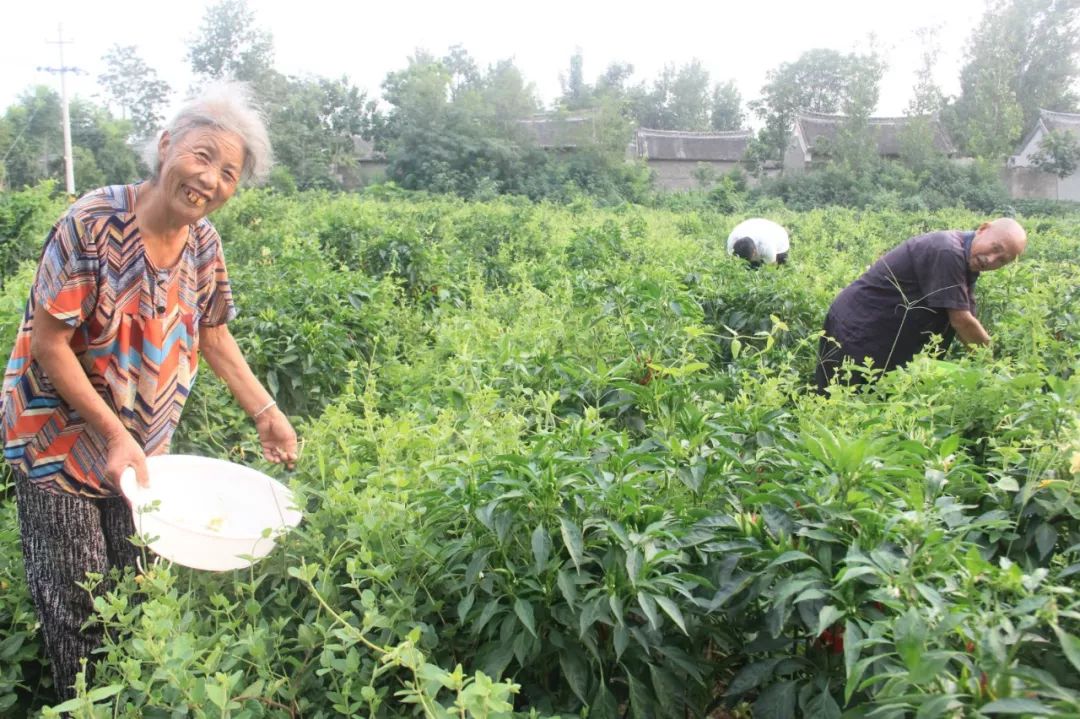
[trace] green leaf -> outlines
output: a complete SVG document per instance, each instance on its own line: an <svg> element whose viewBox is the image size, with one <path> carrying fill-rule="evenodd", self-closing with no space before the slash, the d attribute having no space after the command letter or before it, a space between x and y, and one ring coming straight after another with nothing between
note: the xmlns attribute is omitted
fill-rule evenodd
<svg viewBox="0 0 1080 719"><path fill-rule="evenodd" d="M1020 489L1019 485L1016 479L1012 477L1004 477L994 484L994 486L1004 491L1013 492L1018 492Z"/></svg>
<svg viewBox="0 0 1080 719"><path fill-rule="evenodd" d="M637 586L637 579L643 565L643 557L641 551L637 547L633 547L626 553L625 566L631 586Z"/></svg>
<svg viewBox="0 0 1080 719"><path fill-rule="evenodd" d="M909 680L916 685L925 685L938 680L951 658L951 653L946 651L929 651L920 655L918 664L909 672Z"/></svg>
<svg viewBox="0 0 1080 719"><path fill-rule="evenodd" d="M845 703L850 702L853 695L859 687L864 673L871 664L879 659L874 656L869 656L858 660L851 669L847 670L847 679L845 683ZM849 644L845 640L845 653Z"/></svg>
<svg viewBox="0 0 1080 719"><path fill-rule="evenodd" d="M500 608L498 598L487 601L479 617L472 623L471 627L473 634L479 634Z"/></svg>
<svg viewBox="0 0 1080 719"><path fill-rule="evenodd" d="M737 359L741 351L742 343L738 338L733 338L730 343L730 347L732 359Z"/></svg>
<svg viewBox="0 0 1080 719"><path fill-rule="evenodd" d="M816 719L840 719L841 715L841 709L831 694L828 690L824 690L819 694L810 699L806 706L806 716Z"/></svg>
<svg viewBox="0 0 1080 719"><path fill-rule="evenodd" d="M820 608L817 627L815 632L815 636L820 636L823 632L834 624L845 615L842 611L831 605L826 605Z"/></svg>
<svg viewBox="0 0 1080 719"><path fill-rule="evenodd" d="M59 713L71 712L84 706L84 702L82 698L78 697L73 699L70 699L58 705L52 706L51 709Z"/></svg>
<svg viewBox="0 0 1080 719"><path fill-rule="evenodd" d="M652 629L659 630L659 617L657 611L655 599L649 594L640 590L637 594L638 603L647 618Z"/></svg>
<svg viewBox="0 0 1080 719"><path fill-rule="evenodd" d="M565 600L572 609L577 601L577 589L572 577L566 570L560 569L557 574L557 584Z"/></svg>
<svg viewBox="0 0 1080 719"><path fill-rule="evenodd" d="M582 533L578 526L565 517L560 517L561 533L564 543L576 568L580 571L583 559L584 549L583 538Z"/></svg>
<svg viewBox="0 0 1080 719"><path fill-rule="evenodd" d="M1056 626L1053 628L1061 644L1066 657L1079 672L1080 670L1080 639Z"/></svg>
<svg viewBox="0 0 1080 719"><path fill-rule="evenodd" d="M796 550L792 550L783 553L769 564L770 568L796 561L807 560L816 563L816 560L808 554L804 552Z"/></svg>
<svg viewBox="0 0 1080 719"><path fill-rule="evenodd" d="M681 693L679 683L670 672L650 662L649 668L651 683L659 704L663 709L663 716L683 717L683 702L679 700Z"/></svg>
<svg viewBox="0 0 1080 719"><path fill-rule="evenodd" d="M584 703L589 703L587 698L590 679L587 664L579 651L573 646L559 653L559 661L562 672L574 694Z"/></svg>
<svg viewBox="0 0 1080 719"><path fill-rule="evenodd" d="M988 714L992 713L1005 714L1031 714L1043 716L1048 716L1053 714L1051 709L1034 700L1023 698L1010 697L993 701L980 707L981 713Z"/></svg>
<svg viewBox="0 0 1080 719"><path fill-rule="evenodd" d="M754 719L790 719L795 716L796 690L796 681L789 680L774 684L765 689L757 700L752 705Z"/></svg>
<svg viewBox="0 0 1080 719"><path fill-rule="evenodd" d="M681 611L674 601L667 597L660 595L655 595L655 600L668 616L677 624L684 634L689 635Z"/></svg>
<svg viewBox="0 0 1080 719"><path fill-rule="evenodd" d="M959 446L960 436L957 434L953 434L943 440L939 448L939 456L943 458L947 457L955 452Z"/></svg>
<svg viewBox="0 0 1080 719"><path fill-rule="evenodd" d="M124 685L116 684L107 686L95 688L88 692L86 697L91 703L96 703L113 696L117 694L124 689Z"/></svg>
<svg viewBox="0 0 1080 719"><path fill-rule="evenodd" d="M772 676L774 669L781 660L780 658L772 658L749 664L738 671L727 687L724 696L731 697L738 697L756 688Z"/></svg>
<svg viewBox="0 0 1080 719"><path fill-rule="evenodd" d="M1044 559L1050 554L1058 540L1058 534L1055 528L1049 523L1044 522L1039 524L1035 531L1035 540L1039 553L1041 559Z"/></svg>
<svg viewBox="0 0 1080 719"><path fill-rule="evenodd" d="M894 639L897 651L909 671L913 671L919 666L925 647L927 629L921 617L915 608L911 608L895 622Z"/></svg>
<svg viewBox="0 0 1080 719"><path fill-rule="evenodd" d="M958 702L955 695L944 695L934 696L921 704L916 712L915 719L937 719L941 717L954 716L955 714L950 714L951 709L960 708L955 706Z"/></svg>
<svg viewBox="0 0 1080 719"><path fill-rule="evenodd" d="M272 368L268 370L266 375L267 387L271 395L277 397L280 389L279 382L276 370Z"/></svg>
<svg viewBox="0 0 1080 719"><path fill-rule="evenodd" d="M212 703L220 709L224 710L228 701L227 691L221 684L215 683L209 683L205 685L207 697Z"/></svg>
<svg viewBox="0 0 1080 719"><path fill-rule="evenodd" d="M862 566L846 567L841 571L842 577L835 585L837 587L841 586L847 582L866 575L877 575L878 571L875 567L867 566Z"/></svg>
<svg viewBox="0 0 1080 719"><path fill-rule="evenodd" d="M645 683L637 679L631 674L626 674L629 687L629 700L630 716L636 719L655 719L656 715L654 698Z"/></svg>
<svg viewBox="0 0 1080 719"><path fill-rule="evenodd" d="M460 600L457 606L457 613L460 621L465 622L469 612L471 609L475 601L475 590L471 590L467 595Z"/></svg>
<svg viewBox="0 0 1080 719"><path fill-rule="evenodd" d="M616 655L616 660L620 660L629 643L630 636L630 632L625 625L616 625L613 630L613 644Z"/></svg>
<svg viewBox="0 0 1080 719"><path fill-rule="evenodd" d="M551 549L551 539L543 524L539 524L534 530L532 534L532 551L535 564L536 574L543 572L549 558Z"/></svg>
<svg viewBox="0 0 1080 719"><path fill-rule="evenodd" d="M863 638L863 633L858 623L850 619L845 622L844 649L845 673L850 677L856 663L859 659L861 651L860 643Z"/></svg>
<svg viewBox="0 0 1080 719"><path fill-rule="evenodd" d="M589 715L590 719L618 719L618 709L615 697L609 689L604 685L600 684L591 704L589 704Z"/></svg>
<svg viewBox="0 0 1080 719"><path fill-rule="evenodd" d="M528 630L534 637L538 636L536 631L535 624L534 610L532 604L524 599L519 598L515 600L514 608L515 613Z"/></svg>

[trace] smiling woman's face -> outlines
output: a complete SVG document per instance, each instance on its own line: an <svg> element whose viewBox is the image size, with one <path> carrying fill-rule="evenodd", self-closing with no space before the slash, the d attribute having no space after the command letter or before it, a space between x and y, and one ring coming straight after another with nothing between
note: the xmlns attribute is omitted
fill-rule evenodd
<svg viewBox="0 0 1080 719"><path fill-rule="evenodd" d="M159 154L162 159L157 184L173 213L187 223L198 221L220 207L234 194L242 171L245 153L242 139L234 133L208 127L193 129L174 141L166 132L159 143Z"/></svg>

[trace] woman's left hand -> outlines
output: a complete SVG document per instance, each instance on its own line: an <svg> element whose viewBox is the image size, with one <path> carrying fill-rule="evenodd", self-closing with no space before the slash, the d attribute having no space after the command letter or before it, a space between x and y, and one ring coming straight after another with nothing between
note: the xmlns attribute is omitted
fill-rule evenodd
<svg viewBox="0 0 1080 719"><path fill-rule="evenodd" d="M293 469L298 456L297 445L297 435L285 414L276 407L261 414L255 421L256 426L265 458L269 461L275 463L285 463L288 469Z"/></svg>

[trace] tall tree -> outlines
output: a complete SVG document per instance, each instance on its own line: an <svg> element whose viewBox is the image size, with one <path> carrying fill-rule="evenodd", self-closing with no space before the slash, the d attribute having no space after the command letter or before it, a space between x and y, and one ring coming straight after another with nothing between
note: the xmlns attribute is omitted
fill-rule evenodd
<svg viewBox="0 0 1080 719"><path fill-rule="evenodd" d="M669 107L675 129L696 130L705 130L709 128L710 102L710 74L699 59L695 58L680 68L671 87L670 103Z"/></svg>
<svg viewBox="0 0 1080 719"><path fill-rule="evenodd" d="M450 74L450 85L451 99L465 92L475 90L481 83L481 74L475 61L461 45L453 45L441 62Z"/></svg>
<svg viewBox="0 0 1080 719"><path fill-rule="evenodd" d="M624 98L627 92L627 83L632 76L634 71L633 65L628 63L612 62L601 76L596 79L595 90L597 95L608 95L620 98Z"/></svg>
<svg viewBox="0 0 1080 719"><path fill-rule="evenodd" d="M376 103L344 78L293 78L286 79L278 99L270 105L268 128L277 161L288 170L299 189L319 188L334 189L341 187L345 178L355 166L355 136L371 135Z"/></svg>
<svg viewBox="0 0 1080 719"><path fill-rule="evenodd" d="M1076 82L1080 74L1080 0L992 0L967 45L967 60L961 72L961 93L950 113L950 118L968 153L993 159L1010 153L1025 130L1035 122L1040 108L1072 112L1077 106Z"/></svg>
<svg viewBox="0 0 1080 719"><path fill-rule="evenodd" d="M249 8L246 0L221 0L217 3L208 7L197 35L192 40L188 50L188 58L194 73L203 77L214 79L228 78L251 82L257 85L273 70L273 43L271 34L257 26L254 12Z"/></svg>
<svg viewBox="0 0 1080 719"><path fill-rule="evenodd" d="M713 89L710 120L712 129L720 131L740 130L744 127L746 118L742 105L742 97L733 79L723 84L717 84Z"/></svg>
<svg viewBox="0 0 1080 719"><path fill-rule="evenodd" d="M944 95L934 76L940 50L937 27L924 27L916 30L915 35L921 46L920 64L917 70L911 98L905 110L908 120L900 135L900 156L902 161L916 171L926 170L945 157L935 142L936 124L946 104Z"/></svg>
<svg viewBox="0 0 1080 719"><path fill-rule="evenodd" d="M111 102L119 109L121 118L130 121L133 137L144 138L151 136L160 128L163 121L162 108L167 103L171 88L167 83L159 78L157 72L146 64L138 55L134 46L115 45L102 57L107 69L97 79L107 92L107 102Z"/></svg>
<svg viewBox="0 0 1080 719"><path fill-rule="evenodd" d="M867 173L878 161L877 138L869 122L878 103L880 82L886 68L884 60L874 51L858 56L852 56L840 109L845 118L838 133L833 159L843 164L848 171L858 175Z"/></svg>
<svg viewBox="0 0 1080 719"><path fill-rule="evenodd" d="M916 30L915 34L921 46L920 65L916 72L916 79L912 93L912 97L906 109L906 114L913 117L935 115L943 109L945 97L934 76L934 71L937 65L940 46L938 39L938 29L934 27L924 27Z"/></svg>
<svg viewBox="0 0 1080 719"><path fill-rule="evenodd" d="M35 184L50 177L63 178L63 169L57 165L63 162L63 142L61 132L61 113L59 95L49 87L38 85L24 92L15 104L8 107L4 116L5 124L9 129L10 144L0 146L0 157L4 158L6 182L8 187L15 189Z"/></svg>
<svg viewBox="0 0 1080 719"><path fill-rule="evenodd" d="M562 87L562 95L558 103L567 110L576 110L591 107L593 100L593 88L588 85L584 77L584 64L582 51L579 47L571 57L568 72L564 75L560 75L560 83Z"/></svg>
<svg viewBox="0 0 1080 719"><path fill-rule="evenodd" d="M698 58L678 68L672 65L665 66L660 75L650 87L642 84L632 89L629 94L631 113L641 126L658 129L691 131L708 129L711 103L709 74Z"/></svg>
<svg viewBox="0 0 1080 719"><path fill-rule="evenodd" d="M498 136L509 139L520 139L523 133L520 121L533 114L540 108L533 85L527 81L511 60L502 60L489 67L478 90L479 99L485 121Z"/></svg>
<svg viewBox="0 0 1080 719"><path fill-rule="evenodd" d="M871 55L846 54L830 49L813 49L803 53L796 61L784 63L768 73L766 83L762 88L760 97L750 103L751 108L764 123L757 140L756 151L762 161L777 161L782 158L791 133L794 121L799 111L835 114L845 108L845 102L852 103L855 95L868 96L877 92L876 84L880 77L880 60Z"/></svg>
<svg viewBox="0 0 1080 719"><path fill-rule="evenodd" d="M58 94L49 87L38 86L26 92L5 113L0 124L4 129L0 134L0 158L4 158L4 182L9 188L18 189L50 178L62 181L64 170L60 101ZM113 118L106 109L89 102L77 99L71 103L70 114L74 163L77 190L82 192L100 184L129 182L137 177L136 155L126 142L130 129L130 122Z"/></svg>
<svg viewBox="0 0 1080 719"><path fill-rule="evenodd" d="M969 154L979 158L999 159L1009 154L1022 134L1024 126L1024 113L1012 85L1013 69L1010 59L1005 54L987 58L978 68L970 68L961 76L962 94L950 111L951 125L955 127L965 150Z"/></svg>
<svg viewBox="0 0 1080 719"><path fill-rule="evenodd" d="M445 59L440 59L419 50L410 60L407 68L389 73L383 84L383 98L390 106L385 126L378 134L377 144L386 151L389 160L388 175L405 187L471 196L485 187L501 192L517 191L526 171L525 157L530 150L520 141L523 132L520 121L537 110L534 90L511 61L499 62L478 75L477 80L457 93L449 92L454 76Z"/></svg>

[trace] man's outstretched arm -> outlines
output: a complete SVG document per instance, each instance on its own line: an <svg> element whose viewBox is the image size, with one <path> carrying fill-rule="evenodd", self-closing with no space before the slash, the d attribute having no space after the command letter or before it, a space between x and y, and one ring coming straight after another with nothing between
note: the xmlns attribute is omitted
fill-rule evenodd
<svg viewBox="0 0 1080 719"><path fill-rule="evenodd" d="M948 309L949 322L961 340L967 345L986 345L990 343L991 338L979 321L970 311L959 309Z"/></svg>

